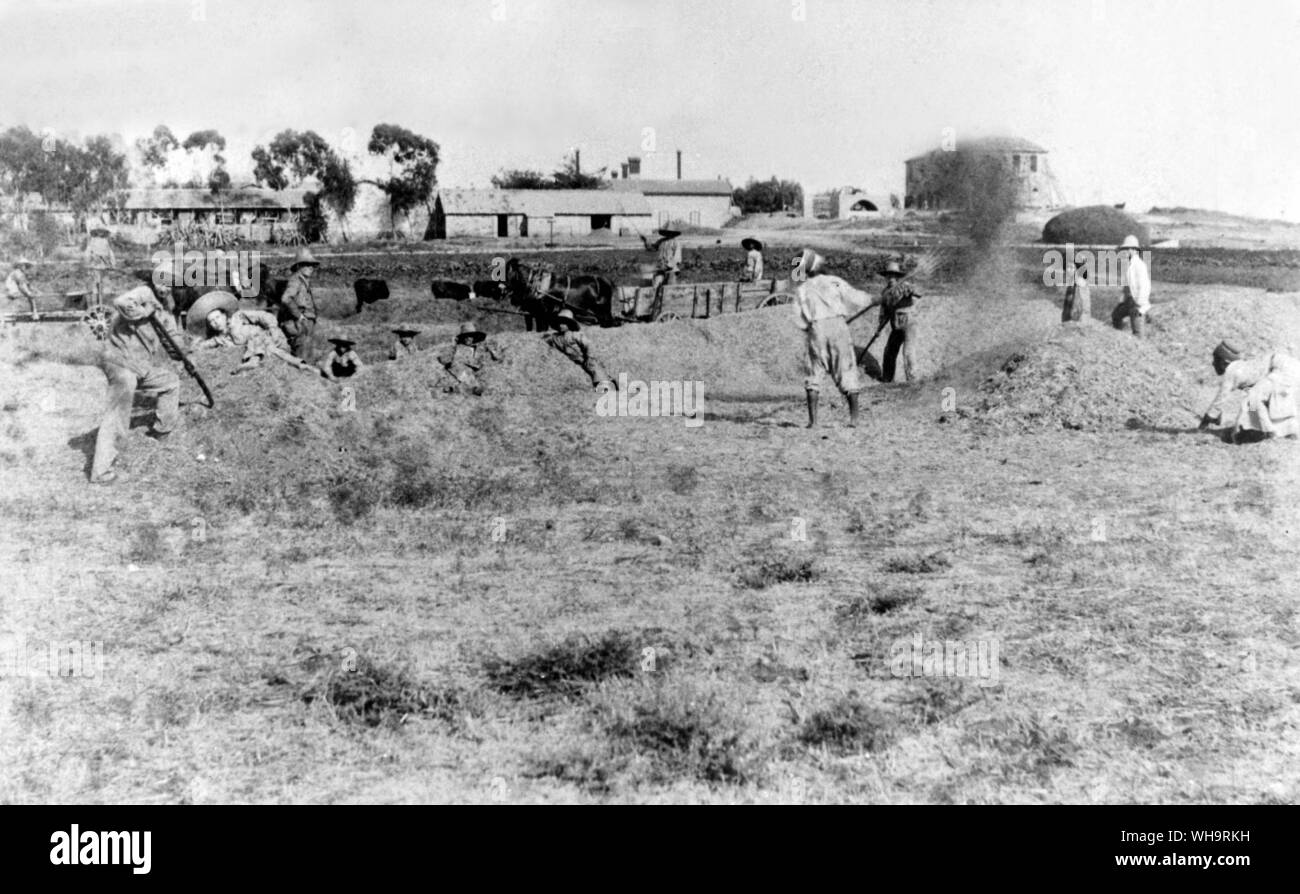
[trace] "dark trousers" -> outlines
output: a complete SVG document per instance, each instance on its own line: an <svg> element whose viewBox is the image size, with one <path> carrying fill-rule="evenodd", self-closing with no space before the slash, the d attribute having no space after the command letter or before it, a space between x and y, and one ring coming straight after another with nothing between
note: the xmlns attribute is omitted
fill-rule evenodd
<svg viewBox="0 0 1300 894"><path fill-rule="evenodd" d="M1126 298L1115 307L1112 313L1112 323L1115 329L1123 329L1126 317L1130 322L1133 335L1140 338L1144 336L1145 326L1145 315L1139 311L1136 303L1130 298Z"/></svg>
<svg viewBox="0 0 1300 894"><path fill-rule="evenodd" d="M912 381L914 377L914 369L912 343L908 336L910 328L905 330L891 329L884 351L882 369L882 380L887 383L894 381L897 359L901 350L903 356L904 376L907 381Z"/></svg>
<svg viewBox="0 0 1300 894"><path fill-rule="evenodd" d="M296 321L287 321L281 325L289 345L291 353L296 357L302 358L313 333L316 323L315 319L305 317Z"/></svg>

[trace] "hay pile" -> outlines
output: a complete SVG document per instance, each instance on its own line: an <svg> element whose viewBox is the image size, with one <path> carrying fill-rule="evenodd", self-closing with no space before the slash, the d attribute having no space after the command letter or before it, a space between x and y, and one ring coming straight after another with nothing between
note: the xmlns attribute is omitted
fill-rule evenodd
<svg viewBox="0 0 1300 894"><path fill-rule="evenodd" d="M1300 348L1300 296L1295 293L1272 293L1251 289L1222 287L1211 294L1158 284L1160 290L1158 297L1172 296L1176 299L1156 305L1149 316L1153 342L1176 363L1197 373L1208 372L1211 352L1220 340L1226 340L1249 355L1275 350L1283 350L1295 356Z"/></svg>
<svg viewBox="0 0 1300 894"><path fill-rule="evenodd" d="M1150 230L1130 215L1114 207L1101 205L1072 209L1050 219L1043 228L1042 242L1053 244L1096 244L1119 245L1127 235L1136 235L1143 246L1150 245Z"/></svg>
<svg viewBox="0 0 1300 894"><path fill-rule="evenodd" d="M1180 369L1169 362L1157 348L1126 333L1088 322L1064 327L1041 343L1008 357L1001 370L986 379L980 386L976 412L982 424L1021 430L1056 428L1090 431L1112 430L1125 425L1184 428L1196 422L1193 409L1200 398Z"/></svg>

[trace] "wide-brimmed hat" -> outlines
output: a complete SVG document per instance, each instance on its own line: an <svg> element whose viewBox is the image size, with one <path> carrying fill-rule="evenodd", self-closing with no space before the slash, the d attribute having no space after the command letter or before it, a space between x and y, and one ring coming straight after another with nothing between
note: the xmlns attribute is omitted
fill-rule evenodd
<svg viewBox="0 0 1300 894"><path fill-rule="evenodd" d="M1120 249L1140 249L1140 244L1137 235L1127 235L1120 246Z"/></svg>
<svg viewBox="0 0 1300 894"><path fill-rule="evenodd" d="M187 316L187 329L196 333L203 333L206 329L206 318L213 310L221 310L229 314L235 313L239 308L239 298L232 293L221 291L213 291L200 296L189 309Z"/></svg>
<svg viewBox="0 0 1300 894"><path fill-rule="evenodd" d="M400 336L405 335L410 336L414 336L419 334L421 331L412 327L403 325L392 328L391 331Z"/></svg>
<svg viewBox="0 0 1300 894"><path fill-rule="evenodd" d="M1213 359L1228 363L1241 359L1242 355L1241 351L1236 348L1225 341L1221 341L1215 348L1213 352Z"/></svg>
<svg viewBox="0 0 1300 894"><path fill-rule="evenodd" d="M352 348L356 344L355 340L343 337L333 337L328 339L329 342L337 347Z"/></svg>
<svg viewBox="0 0 1300 894"><path fill-rule="evenodd" d="M741 247L747 250L752 250L763 251L763 244L757 239L747 237L741 240Z"/></svg>
<svg viewBox="0 0 1300 894"><path fill-rule="evenodd" d="M15 267L22 266L32 266L33 262L25 256L21 256L13 262Z"/></svg>
<svg viewBox="0 0 1300 894"><path fill-rule="evenodd" d="M93 228L89 231L89 235L96 237L107 237L111 236L111 231L101 225Z"/></svg>
<svg viewBox="0 0 1300 894"><path fill-rule="evenodd" d="M304 246L298 249L289 270L295 270L301 266L308 265L319 266L320 262L312 253L309 248Z"/></svg>
<svg viewBox="0 0 1300 894"><path fill-rule="evenodd" d="M456 340L461 341L469 340L477 344L486 338L486 333L482 331L474 321L465 321L460 325Z"/></svg>
<svg viewBox="0 0 1300 894"><path fill-rule="evenodd" d="M559 312L555 320L556 326L563 326L576 332L580 327L571 309L565 308Z"/></svg>
<svg viewBox="0 0 1300 894"><path fill-rule="evenodd" d="M151 289L142 285L129 290L123 293L113 300L113 306L124 319L134 322L145 320L159 307Z"/></svg>
<svg viewBox="0 0 1300 894"><path fill-rule="evenodd" d="M681 232L668 227L660 227L657 232L662 236L666 238L674 238L680 236Z"/></svg>
<svg viewBox="0 0 1300 894"><path fill-rule="evenodd" d="M887 277L903 277L905 274L898 261L889 261L881 272L881 275Z"/></svg>

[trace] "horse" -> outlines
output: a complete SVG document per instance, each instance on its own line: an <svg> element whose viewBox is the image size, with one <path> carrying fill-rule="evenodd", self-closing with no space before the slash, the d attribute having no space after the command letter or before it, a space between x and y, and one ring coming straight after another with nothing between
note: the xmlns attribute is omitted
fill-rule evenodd
<svg viewBox="0 0 1300 894"><path fill-rule="evenodd" d="M568 307L580 323L605 327L618 325L620 320L614 313L614 296L616 288L612 281L600 276L585 275L556 277L549 264L528 264L512 257L506 264L505 288L510 302L524 313L526 331L533 331L535 324L538 331L545 331L554 325L554 318L559 311Z"/></svg>

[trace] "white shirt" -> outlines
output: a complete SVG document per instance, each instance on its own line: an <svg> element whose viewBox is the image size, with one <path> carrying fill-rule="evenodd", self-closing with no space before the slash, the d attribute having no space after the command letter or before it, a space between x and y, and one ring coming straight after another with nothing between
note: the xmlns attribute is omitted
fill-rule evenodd
<svg viewBox="0 0 1300 894"><path fill-rule="evenodd" d="M850 286L846 281L837 276L824 274L814 276L799 285L797 289L795 305L798 329L807 330L810 324L819 320L838 316L843 317L867 306L871 300L871 296Z"/></svg>
<svg viewBox="0 0 1300 894"><path fill-rule="evenodd" d="M1150 304L1151 285L1149 272L1145 263L1136 251L1130 251L1125 274L1125 284L1132 298L1141 313L1145 314L1149 310Z"/></svg>

